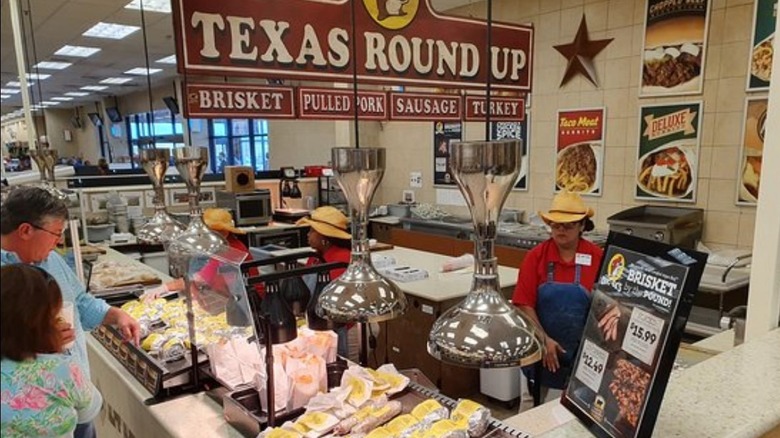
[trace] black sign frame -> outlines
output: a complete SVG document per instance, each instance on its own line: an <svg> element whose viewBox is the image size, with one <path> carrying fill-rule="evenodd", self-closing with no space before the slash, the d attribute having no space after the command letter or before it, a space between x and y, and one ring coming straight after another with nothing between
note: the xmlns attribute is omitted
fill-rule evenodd
<svg viewBox="0 0 780 438"><path fill-rule="evenodd" d="M674 362L707 259L704 253L614 232L610 232L593 293L593 300L570 382L561 399L561 403L583 422L590 432L599 437L651 437ZM636 285L642 281L622 279L638 272L655 274L652 279L666 279L682 278L681 282L665 284L654 283L654 289ZM624 399L622 391L635 391L639 380L644 383L640 406L621 404ZM616 303L619 312L612 338L601 323L605 321L606 310ZM644 316L655 329L646 331L634 324L635 315ZM642 342L636 331L659 342L652 350L642 348L652 343ZM627 379L627 374L637 372L642 378ZM673 284L677 285L675 297L669 290ZM626 263L627 259L636 260L640 263ZM622 280L627 284L615 285Z"/></svg>

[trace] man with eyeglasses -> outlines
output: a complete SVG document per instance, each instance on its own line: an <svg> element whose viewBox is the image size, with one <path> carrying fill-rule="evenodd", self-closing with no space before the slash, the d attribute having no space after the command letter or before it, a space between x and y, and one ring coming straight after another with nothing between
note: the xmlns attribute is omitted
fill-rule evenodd
<svg viewBox="0 0 780 438"><path fill-rule="evenodd" d="M539 244L526 254L520 270L512 301L517 306L540 326L545 345L545 354L540 366L525 368L524 372L530 381L534 382L537 401L549 400L560 396L560 391L566 387L584 328L590 304L590 294L597 276L603 252L601 248L582 237L583 232L592 230L594 225L591 219L594 213L592 209L587 207L577 193L561 192L554 197L550 211L538 213L551 229L551 238Z"/></svg>
<svg viewBox="0 0 780 438"><path fill-rule="evenodd" d="M115 326L128 341L138 344L140 331L137 321L121 309L108 305L105 301L87 293L85 287L65 261L54 249L61 240L67 224L68 212L66 204L42 188L22 186L14 189L9 193L0 208L0 265L23 263L40 267L53 276L59 284L63 297L63 302L74 302L74 328L64 333L65 341L75 338L75 344L70 353L83 370L86 376L90 376L86 344L85 332L90 331L102 324ZM95 430L92 423L78 424L74 437L95 437Z"/></svg>

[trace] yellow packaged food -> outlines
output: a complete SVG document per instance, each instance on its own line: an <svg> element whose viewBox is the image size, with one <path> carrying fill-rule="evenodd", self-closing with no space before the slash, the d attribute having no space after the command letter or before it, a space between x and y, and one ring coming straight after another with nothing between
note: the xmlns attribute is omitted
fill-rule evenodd
<svg viewBox="0 0 780 438"><path fill-rule="evenodd" d="M490 410L480 404L468 399L461 399L458 403L452 413L451 419L459 424L463 424L467 429L469 436L474 437L482 436L488 427L490 418Z"/></svg>
<svg viewBox="0 0 780 438"><path fill-rule="evenodd" d="M323 432L329 430L338 423L338 419L334 416L323 412L308 412L299 418L296 423L301 424L316 432Z"/></svg>
<svg viewBox="0 0 780 438"><path fill-rule="evenodd" d="M468 434L465 426L457 423L451 420L446 419L444 420L440 420L432 424L430 428L426 430L422 437L426 438L468 438Z"/></svg>
<svg viewBox="0 0 780 438"><path fill-rule="evenodd" d="M399 437L406 433L410 432L412 428L419 424L419 420L413 416L409 414L405 414L399 416L387 423L384 427L386 429L394 436Z"/></svg>
<svg viewBox="0 0 780 438"><path fill-rule="evenodd" d="M370 432L369 434L364 437L367 438L392 438L396 436L392 433L388 431L385 427L379 427Z"/></svg>
<svg viewBox="0 0 780 438"><path fill-rule="evenodd" d="M258 438L299 438L303 437L303 434L292 431L279 428L273 428L271 429L267 429L260 434Z"/></svg>
<svg viewBox="0 0 780 438"><path fill-rule="evenodd" d="M146 352L157 351L164 344L167 338L163 335L159 333L152 333L143 340L141 346Z"/></svg>
<svg viewBox="0 0 780 438"><path fill-rule="evenodd" d="M447 408L443 407L439 402L433 399L429 399L420 403L412 410L411 414L419 420L420 422L433 423L439 420L447 419L449 415Z"/></svg>

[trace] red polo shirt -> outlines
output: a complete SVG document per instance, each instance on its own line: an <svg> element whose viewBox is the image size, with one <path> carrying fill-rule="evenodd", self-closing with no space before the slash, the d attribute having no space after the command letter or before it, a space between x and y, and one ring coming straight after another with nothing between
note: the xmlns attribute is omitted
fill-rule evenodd
<svg viewBox="0 0 780 438"><path fill-rule="evenodd" d="M526 254L521 267L512 300L515 305L535 308L537 299L538 288L547 281L548 264L552 261L555 265L554 272L554 281L564 283L573 283L575 276L575 258L569 262L562 261L557 246L551 238L536 246ZM587 240L580 238L576 253L590 255L590 266L582 265L580 283L590 292L597 277L603 252L601 248Z"/></svg>
<svg viewBox="0 0 780 438"><path fill-rule="evenodd" d="M342 262L349 263L351 259L351 250L347 248L344 248L333 245L331 245L323 252L322 257L326 263L337 262ZM331 280L334 280L342 275L346 268L338 268L330 270L330 274ZM309 257L305 266L311 266L319 263L319 259L316 257Z"/></svg>

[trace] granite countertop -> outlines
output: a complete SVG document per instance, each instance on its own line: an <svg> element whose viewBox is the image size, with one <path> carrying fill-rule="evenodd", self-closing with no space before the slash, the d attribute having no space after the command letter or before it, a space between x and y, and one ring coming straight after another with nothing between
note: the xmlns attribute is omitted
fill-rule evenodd
<svg viewBox="0 0 780 438"><path fill-rule="evenodd" d="M780 345L780 327L756 339L724 352L673 375L664 397L654 431L654 437L757 437L780 424ZM547 438L592 437L591 433L558 402L554 401L507 419L505 423L529 432L535 432Z"/></svg>

